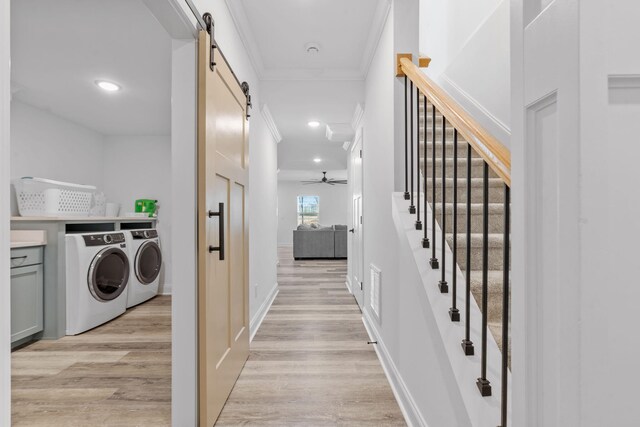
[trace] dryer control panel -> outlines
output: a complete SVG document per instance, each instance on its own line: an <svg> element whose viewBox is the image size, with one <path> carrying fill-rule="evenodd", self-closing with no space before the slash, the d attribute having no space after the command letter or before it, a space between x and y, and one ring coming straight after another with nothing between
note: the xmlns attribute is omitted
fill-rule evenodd
<svg viewBox="0 0 640 427"><path fill-rule="evenodd" d="M132 236L134 240L138 240L153 239L158 238L158 234L157 230L153 229L149 229L151 230L137 230L131 231Z"/></svg>
<svg viewBox="0 0 640 427"><path fill-rule="evenodd" d="M104 246L125 243L125 237L124 233L112 233L110 234L103 234L85 235L83 236L86 246Z"/></svg>

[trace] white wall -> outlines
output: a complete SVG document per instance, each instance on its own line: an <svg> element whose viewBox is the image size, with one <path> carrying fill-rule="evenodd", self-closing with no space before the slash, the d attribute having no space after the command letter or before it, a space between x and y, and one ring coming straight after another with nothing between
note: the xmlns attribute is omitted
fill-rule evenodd
<svg viewBox="0 0 640 427"><path fill-rule="evenodd" d="M364 267L364 315L368 329L379 343L377 349L407 420L412 425L469 425L468 416L460 408L460 392L445 380L451 369L436 345L434 317L427 305L424 293L410 269L400 266L409 259L405 246L401 246L392 214L392 196L395 186L404 187L404 139L403 116L404 87L401 80L393 77L396 52L410 52L417 48L417 1L396 1L390 13L366 79L365 100L365 112L362 124L364 137L363 154L364 189L363 193ZM369 272L372 265L381 270L381 302L380 317L376 316L370 306L371 279Z"/></svg>
<svg viewBox="0 0 640 427"><path fill-rule="evenodd" d="M9 218L10 154L10 10L10 1L0 2L0 207L0 259L0 427L9 427L11 423L11 374L10 339L10 278L9 261L10 257L9 248Z"/></svg>
<svg viewBox="0 0 640 427"><path fill-rule="evenodd" d="M172 180L171 159L171 138L167 136L107 136L104 142L102 163L104 167L103 184L100 188L104 191L107 201L121 204L120 216L129 212L134 212L134 203L136 199L155 199L159 201L159 210L157 226L163 251L163 268L160 279L161 286L160 293L171 294L172 282L171 242L172 208L171 184Z"/></svg>
<svg viewBox="0 0 640 427"><path fill-rule="evenodd" d="M252 337L263 314L261 310L269 308L264 305L277 291L277 197L278 188L277 175L277 145L264 120L262 114L258 112L256 103L256 108L253 112L250 124L250 145L249 150L250 162L249 185L250 190L249 199L250 251L249 256L250 262L249 275L251 291L250 296L250 305L251 331ZM259 102L259 94L257 94L254 102Z"/></svg>
<svg viewBox="0 0 640 427"><path fill-rule="evenodd" d="M304 185L297 181L278 181L278 245L293 245L293 231L297 226L297 196L320 196L319 213L319 224L328 226L338 224L345 225L349 224L348 210L349 204L349 194L347 185L336 185L332 186L324 184L310 185Z"/></svg>
<svg viewBox="0 0 640 427"><path fill-rule="evenodd" d="M90 184L102 189L104 173L103 148L104 137L99 133L35 107L13 100L11 104L11 178L34 176L82 184ZM14 198L11 199L12 213L18 213Z"/></svg>
<svg viewBox="0 0 640 427"><path fill-rule="evenodd" d="M440 85L485 127L505 145L509 147L511 114L510 105L510 47L509 0L420 0L420 52L432 58L431 65L423 71Z"/></svg>

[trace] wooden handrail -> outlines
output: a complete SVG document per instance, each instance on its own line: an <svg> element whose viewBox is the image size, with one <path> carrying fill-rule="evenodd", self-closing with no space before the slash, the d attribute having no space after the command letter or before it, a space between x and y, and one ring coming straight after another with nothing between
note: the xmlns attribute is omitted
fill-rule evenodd
<svg viewBox="0 0 640 427"><path fill-rule="evenodd" d="M413 63L410 55L398 54L397 75L408 77L414 84L452 125L487 163L492 170L510 187L511 181L510 151L484 128L444 91L440 88Z"/></svg>

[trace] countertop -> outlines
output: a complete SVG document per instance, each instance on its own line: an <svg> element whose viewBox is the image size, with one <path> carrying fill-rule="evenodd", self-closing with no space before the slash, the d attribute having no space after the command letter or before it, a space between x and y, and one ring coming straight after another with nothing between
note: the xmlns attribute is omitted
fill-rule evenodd
<svg viewBox="0 0 640 427"><path fill-rule="evenodd" d="M47 240L46 231L40 230L11 230L11 239L10 248L13 249L31 247L45 246L47 244Z"/></svg>
<svg viewBox="0 0 640 427"><path fill-rule="evenodd" d="M143 221L156 221L158 218L140 217L97 217L99 216L91 217L31 217L13 216L10 221L23 222L43 222L47 221L56 222L104 222L116 221L120 222Z"/></svg>

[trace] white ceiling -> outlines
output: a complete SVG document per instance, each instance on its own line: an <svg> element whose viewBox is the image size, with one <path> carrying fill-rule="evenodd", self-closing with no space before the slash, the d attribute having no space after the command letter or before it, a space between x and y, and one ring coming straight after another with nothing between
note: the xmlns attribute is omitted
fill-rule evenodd
<svg viewBox="0 0 640 427"><path fill-rule="evenodd" d="M282 138L278 151L278 165L281 170L316 171L346 169L347 153L342 149L343 141L329 142L326 137L326 123L351 123L357 105L364 102L364 80L381 34L390 6L389 0L226 0L242 39L261 81L261 102L267 104ZM306 43L317 43L321 51L311 56L305 49ZM313 129L306 126L309 120L318 120L322 126ZM315 156L324 160L319 165L312 161Z"/></svg>
<svg viewBox="0 0 640 427"><path fill-rule="evenodd" d="M225 0L239 28L244 43L251 54L253 63L261 79L360 79L364 78L379 39L389 7L389 0ZM306 43L317 43L320 48L319 54L309 55L305 49Z"/></svg>
<svg viewBox="0 0 640 427"><path fill-rule="evenodd" d="M347 152L342 148L343 142L330 142L326 136L326 123L351 123L357 104L362 103L364 96L364 82L352 80L348 81L327 80L313 81L292 81L262 81L261 92L262 99L266 102L283 139L278 146L278 167L282 170L313 170L317 171L347 169ZM312 120L319 121L321 125L316 128L310 128L307 123ZM312 162L315 157L322 159L321 163Z"/></svg>
<svg viewBox="0 0 640 427"><path fill-rule="evenodd" d="M14 98L43 109L106 135L165 135L170 133L171 38L140 0L20 0L12 2L11 18L12 90ZM105 93L93 84L98 78L116 82L122 86L121 92Z"/></svg>

